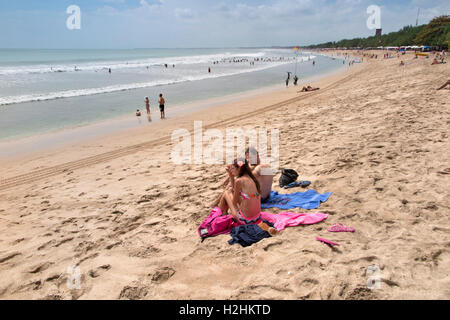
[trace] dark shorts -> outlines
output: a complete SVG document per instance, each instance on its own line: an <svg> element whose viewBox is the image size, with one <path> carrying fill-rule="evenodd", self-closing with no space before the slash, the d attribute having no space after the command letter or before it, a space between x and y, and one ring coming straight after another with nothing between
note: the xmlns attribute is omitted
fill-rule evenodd
<svg viewBox="0 0 450 320"><path fill-rule="evenodd" d="M160 105L159 107L161 112L164 112L164 105Z"/></svg>
<svg viewBox="0 0 450 320"><path fill-rule="evenodd" d="M266 198L262 198L261 196L261 203L265 203L269 201L270 197L270 193L269 196L267 196Z"/></svg>

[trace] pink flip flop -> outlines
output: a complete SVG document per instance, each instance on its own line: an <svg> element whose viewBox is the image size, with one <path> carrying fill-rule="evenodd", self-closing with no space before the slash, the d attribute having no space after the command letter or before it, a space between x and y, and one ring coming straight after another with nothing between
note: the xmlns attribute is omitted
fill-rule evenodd
<svg viewBox="0 0 450 320"><path fill-rule="evenodd" d="M330 232L355 232L355 229L351 227L348 227L342 224L343 223L339 223L334 225L327 230Z"/></svg>
<svg viewBox="0 0 450 320"><path fill-rule="evenodd" d="M337 243L331 242L333 241L328 240L318 237L316 237L316 240L321 242L331 247L336 246L340 245Z"/></svg>

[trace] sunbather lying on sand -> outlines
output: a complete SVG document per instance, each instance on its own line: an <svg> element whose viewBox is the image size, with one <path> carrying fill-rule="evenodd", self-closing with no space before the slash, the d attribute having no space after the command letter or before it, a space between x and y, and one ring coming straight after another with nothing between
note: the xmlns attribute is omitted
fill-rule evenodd
<svg viewBox="0 0 450 320"><path fill-rule="evenodd" d="M440 64L446 63L442 60L439 60L435 58L434 59L431 65Z"/></svg>
<svg viewBox="0 0 450 320"><path fill-rule="evenodd" d="M247 149L245 154L246 160L249 164L252 170L252 174L256 177L260 185L261 189L261 197L262 203L269 198L272 189L273 177L274 177L273 173L269 172L270 166L269 164L262 164L260 158L258 151L255 148L251 147ZM230 179L229 177L224 181L223 185L225 188L225 192L231 188ZM223 195L222 193L209 207L216 207L221 199Z"/></svg>
<svg viewBox="0 0 450 320"><path fill-rule="evenodd" d="M246 159L236 159L232 165L227 166L226 170L230 179L231 188L224 193L220 201L219 206L223 214L227 213L229 208L234 220L247 224L256 223L261 219L261 188L259 182L253 174Z"/></svg>
<svg viewBox="0 0 450 320"><path fill-rule="evenodd" d="M450 86L450 79L448 80L446 80L448 81L436 90L440 90L448 86ZM449 89L448 87L447 89Z"/></svg>
<svg viewBox="0 0 450 320"><path fill-rule="evenodd" d="M305 88L304 86L300 92L305 92L318 90L321 88L314 88L310 86L306 86Z"/></svg>

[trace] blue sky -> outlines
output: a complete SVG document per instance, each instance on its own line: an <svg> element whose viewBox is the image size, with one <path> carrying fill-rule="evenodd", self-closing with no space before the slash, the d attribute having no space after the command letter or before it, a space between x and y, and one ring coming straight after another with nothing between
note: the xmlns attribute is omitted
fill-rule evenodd
<svg viewBox="0 0 450 320"><path fill-rule="evenodd" d="M450 14L450 0L401 0L397 1L355 0L101 0L0 0L0 47L7 48L136 48L221 47L294 45L305 45L375 34L365 26L369 16L366 12L368 5L378 5L381 9L381 22L383 33L395 31L406 25L415 24L417 9L421 8L419 24L426 23L437 15ZM81 10L81 30L67 30L66 21L69 16L65 11L69 5L78 5Z"/></svg>

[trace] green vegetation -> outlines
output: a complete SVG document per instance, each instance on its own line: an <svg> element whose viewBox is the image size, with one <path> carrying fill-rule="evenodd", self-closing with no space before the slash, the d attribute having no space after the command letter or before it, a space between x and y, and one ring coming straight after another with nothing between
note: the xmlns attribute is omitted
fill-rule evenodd
<svg viewBox="0 0 450 320"><path fill-rule="evenodd" d="M450 43L450 15L446 15L435 18L427 25L423 29L420 33L416 36L415 41L416 44L423 44L433 46L449 47Z"/></svg>
<svg viewBox="0 0 450 320"><path fill-rule="evenodd" d="M450 15L444 15L433 19L429 24L413 27L415 26L407 26L396 32L392 32L384 35L365 38L346 39L336 42L329 42L321 44L309 46L309 48L336 48L340 47L353 48L357 47L362 48L378 47L380 46L387 47L408 46L417 45L438 46L448 48L450 44Z"/></svg>

